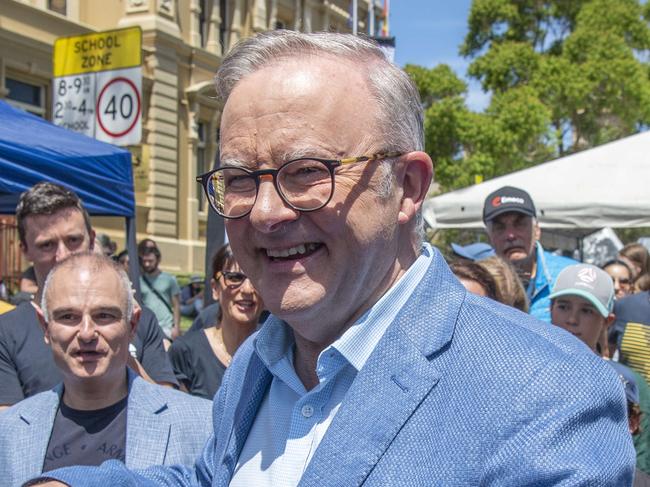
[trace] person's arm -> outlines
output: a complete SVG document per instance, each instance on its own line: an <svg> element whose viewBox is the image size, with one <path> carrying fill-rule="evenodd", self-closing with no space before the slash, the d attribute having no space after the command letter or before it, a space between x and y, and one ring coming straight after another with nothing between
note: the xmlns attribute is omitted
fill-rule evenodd
<svg viewBox="0 0 650 487"><path fill-rule="evenodd" d="M42 480L44 481L34 482L29 482L23 485L28 486L33 486L54 487L70 487L69 484L64 483L56 480Z"/></svg>
<svg viewBox="0 0 650 487"><path fill-rule="evenodd" d="M180 385L179 389L190 394L192 380L191 378L194 372L193 368L189 359L189 355L191 352L183 339L174 342L168 350L168 355L175 375Z"/></svg>
<svg viewBox="0 0 650 487"><path fill-rule="evenodd" d="M180 321L181 323L180 302L180 298L181 290L175 277L171 275L171 283L170 292L172 308L173 320L173 327L171 331L171 335L172 341L180 336L181 336Z"/></svg>
<svg viewBox="0 0 650 487"><path fill-rule="evenodd" d="M157 383L161 385L176 387L178 384L175 378L169 358L164 348L163 343L164 335L153 312L144 306L142 312L136 333L137 333L142 343L137 352L137 359L149 376Z"/></svg>
<svg viewBox="0 0 650 487"><path fill-rule="evenodd" d="M0 320L0 410L6 409L23 399L25 396L18 375L17 369L13 359L13 355L10 351L11 342L5 334L6 323Z"/></svg>

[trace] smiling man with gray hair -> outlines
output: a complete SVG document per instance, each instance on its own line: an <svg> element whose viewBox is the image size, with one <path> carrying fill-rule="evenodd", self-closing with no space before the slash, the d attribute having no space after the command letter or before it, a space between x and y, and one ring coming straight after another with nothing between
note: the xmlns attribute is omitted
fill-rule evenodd
<svg viewBox="0 0 650 487"><path fill-rule="evenodd" d="M255 286L272 315L237 351L215 398L214 434L193 468L157 467L132 473L115 461L94 469L77 467L49 474L72 485L207 486L239 486L562 485L619 486L631 483L635 453L627 430L625 397L616 385L617 375L573 338L520 312L467 293L450 271L439 251L422 241L420 212L432 178L433 163L423 149L422 109L416 88L405 73L386 60L380 48L369 40L346 34L274 31L245 40L229 51L216 76L219 94L225 103L221 120L220 167L200 177L213 210L225 218L229 241L242 270Z"/></svg>

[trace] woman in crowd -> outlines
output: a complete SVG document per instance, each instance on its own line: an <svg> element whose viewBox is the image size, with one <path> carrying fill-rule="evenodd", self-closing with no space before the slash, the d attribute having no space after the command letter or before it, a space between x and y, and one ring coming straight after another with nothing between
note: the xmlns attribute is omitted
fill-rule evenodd
<svg viewBox="0 0 650 487"><path fill-rule="evenodd" d="M477 263L467 260L460 260L450 263L450 268L454 274L459 280L466 290L475 294L496 300L496 285L494 280L487 270Z"/></svg>
<svg viewBox="0 0 650 487"><path fill-rule="evenodd" d="M645 246L639 243L631 243L624 246L619 252L619 257L626 260L633 268L635 284L641 277L650 275L650 254Z"/></svg>
<svg viewBox="0 0 650 487"><path fill-rule="evenodd" d="M529 308L527 296L523 286L513 266L508 262L498 256L493 256L478 262L492 275L496 283L496 300L502 303L513 307L527 313Z"/></svg>
<svg viewBox="0 0 650 487"><path fill-rule="evenodd" d="M609 274L613 281L615 292L615 298L618 300L633 293L633 272L629 265L624 261L620 259L614 259L605 263L602 267L603 270Z"/></svg>
<svg viewBox="0 0 650 487"><path fill-rule="evenodd" d="M229 245L225 245L215 255L212 261L212 283L213 296L220 304L216 326L190 332L174 341L169 351L170 358L177 378L184 388L191 394L212 399L219 387L224 373L237 349L246 338L256 330L263 306L261 298L250 281L242 272L232 253Z"/></svg>
<svg viewBox="0 0 650 487"><path fill-rule="evenodd" d="M650 290L650 274L643 274L636 279L634 283L634 293L638 293Z"/></svg>

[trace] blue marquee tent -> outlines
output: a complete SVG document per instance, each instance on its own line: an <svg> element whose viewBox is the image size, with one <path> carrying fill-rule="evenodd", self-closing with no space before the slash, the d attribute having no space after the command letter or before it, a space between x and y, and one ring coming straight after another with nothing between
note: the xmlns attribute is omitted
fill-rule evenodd
<svg viewBox="0 0 650 487"><path fill-rule="evenodd" d="M45 120L18 109L0 100L0 214L14 214L20 193L42 180L58 183L72 189L82 200L90 215L126 217L127 247L130 255L136 255L135 240L135 206L132 169L130 152L117 147L56 126ZM132 280L137 287L137 259L130 259Z"/></svg>
<svg viewBox="0 0 650 487"><path fill-rule="evenodd" d="M14 213L20 193L37 183L45 180L62 184L71 189L82 199L89 213L93 215L135 217L135 208L131 156L129 151L96 140L56 126L45 120L13 107L0 100L0 213L7 214Z"/></svg>

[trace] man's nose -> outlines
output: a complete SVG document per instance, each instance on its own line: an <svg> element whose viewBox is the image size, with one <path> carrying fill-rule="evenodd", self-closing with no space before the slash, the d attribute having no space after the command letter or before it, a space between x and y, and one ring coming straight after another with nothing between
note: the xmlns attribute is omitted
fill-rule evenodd
<svg viewBox="0 0 650 487"><path fill-rule="evenodd" d="M276 189L271 175L261 175L256 201L250 213L250 220L252 225L258 230L265 233L277 231L284 223L296 220L299 216L299 211L293 209L281 198Z"/></svg>
<svg viewBox="0 0 650 487"><path fill-rule="evenodd" d="M71 253L69 249L63 240L60 240L57 245L56 253L55 257L57 262L59 262L63 260L68 257Z"/></svg>
<svg viewBox="0 0 650 487"><path fill-rule="evenodd" d="M84 315L81 320L80 327L78 332L78 336L81 341L88 342L93 341L96 337L96 327L91 317L87 315Z"/></svg>

